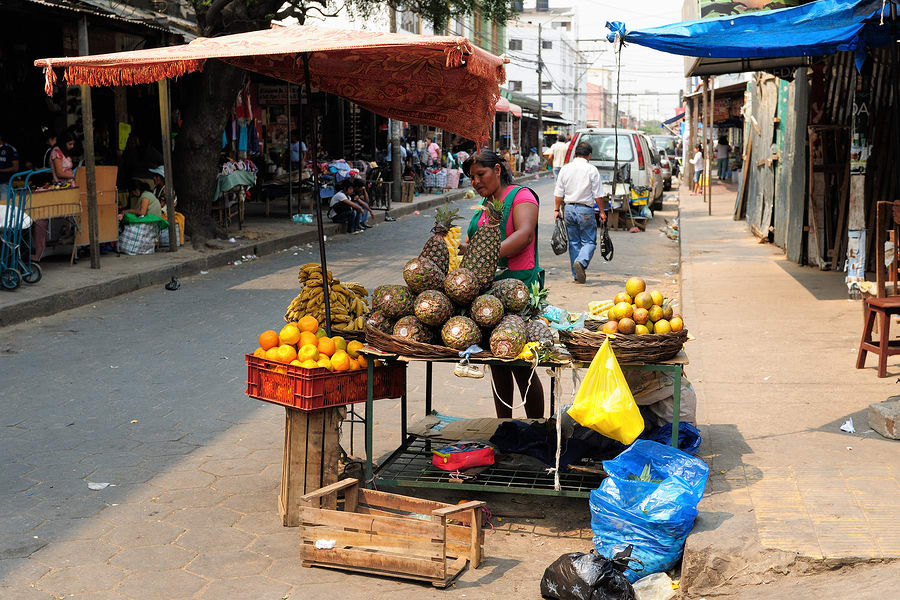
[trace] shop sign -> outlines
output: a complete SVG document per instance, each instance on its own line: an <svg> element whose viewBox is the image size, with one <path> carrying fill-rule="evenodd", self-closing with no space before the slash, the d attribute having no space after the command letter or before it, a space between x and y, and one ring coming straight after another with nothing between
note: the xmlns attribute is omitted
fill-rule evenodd
<svg viewBox="0 0 900 600"><path fill-rule="evenodd" d="M262 105L283 105L287 104L287 89L290 88L291 92L291 104L297 104L299 97L299 86L293 86L274 84L260 84L258 90L258 102Z"/></svg>

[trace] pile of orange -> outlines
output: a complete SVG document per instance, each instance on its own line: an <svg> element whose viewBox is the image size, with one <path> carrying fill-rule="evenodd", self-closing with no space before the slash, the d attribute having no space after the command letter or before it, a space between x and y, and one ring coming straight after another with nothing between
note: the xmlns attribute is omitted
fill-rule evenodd
<svg viewBox="0 0 900 600"><path fill-rule="evenodd" d="M358 370L367 367L366 358L358 352L364 345L358 341L347 342L342 336L327 337L325 330L319 327L319 323L314 317L305 316L298 321L286 324L277 334L274 330L263 331L258 338L259 346L253 355L271 361L309 369L324 368L330 371L346 371Z"/></svg>

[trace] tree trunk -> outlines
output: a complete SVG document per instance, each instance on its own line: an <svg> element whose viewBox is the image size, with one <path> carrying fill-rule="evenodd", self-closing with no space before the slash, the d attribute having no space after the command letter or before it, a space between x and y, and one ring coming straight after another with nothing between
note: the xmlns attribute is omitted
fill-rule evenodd
<svg viewBox="0 0 900 600"><path fill-rule="evenodd" d="M211 205L215 191L222 135L228 116L243 82L246 74L241 70L216 60L209 60L201 72L188 75L181 79L183 125L176 141L173 169L180 210L185 214L187 231L195 248L202 248L208 239L215 237L216 226L211 214Z"/></svg>

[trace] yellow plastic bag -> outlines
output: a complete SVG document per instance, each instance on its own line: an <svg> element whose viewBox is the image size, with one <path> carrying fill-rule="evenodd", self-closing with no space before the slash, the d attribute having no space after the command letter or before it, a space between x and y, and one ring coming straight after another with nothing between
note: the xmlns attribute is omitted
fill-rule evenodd
<svg viewBox="0 0 900 600"><path fill-rule="evenodd" d="M644 422L612 349L607 338L596 354L576 395L572 406L567 412L579 424L627 445L632 443L644 430Z"/></svg>

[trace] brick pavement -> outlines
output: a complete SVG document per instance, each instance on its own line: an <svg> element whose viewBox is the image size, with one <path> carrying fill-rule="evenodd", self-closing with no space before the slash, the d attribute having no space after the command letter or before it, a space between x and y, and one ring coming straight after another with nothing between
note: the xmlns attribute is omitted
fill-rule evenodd
<svg viewBox="0 0 900 600"><path fill-rule="evenodd" d="M339 589L345 598L385 598L537 596L537 582L545 567L561 553L591 548L585 500L485 496L501 515L505 504L534 515L495 519L487 540L484 567L464 573L453 591L438 591L423 585L299 566L296 531L281 527L276 508L284 410L245 398L243 353L256 346L258 331L276 325L296 286L296 265L315 259L314 253L283 253L182 280L182 289L169 293L160 285L4 329L0 346L0 427L0 596L3 600L66 598L116 599L235 598L305 598ZM652 263L657 274L654 284L674 285L665 273L677 259L677 246L653 231L643 234L614 233L617 260L605 266L600 259L589 272L589 286L577 287L568 282L567 258L544 254L554 301L574 307L618 287L627 275L645 272L642 263ZM419 250L432 224L431 212L380 225L363 235L329 242L330 267L344 279L368 282L399 281L402 264ZM491 416L490 390L484 383L451 377L450 368L437 367L436 407L454 415ZM376 405L376 454L383 454L399 441L399 403L390 399ZM410 373L410 421L420 418L423 394L419 365ZM544 201L541 236L549 236L552 204ZM89 491L88 481L115 484L101 491ZM536 186L545 199L551 194L548 182Z"/></svg>

